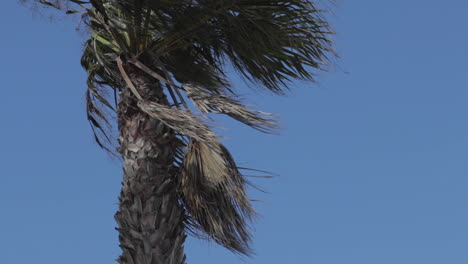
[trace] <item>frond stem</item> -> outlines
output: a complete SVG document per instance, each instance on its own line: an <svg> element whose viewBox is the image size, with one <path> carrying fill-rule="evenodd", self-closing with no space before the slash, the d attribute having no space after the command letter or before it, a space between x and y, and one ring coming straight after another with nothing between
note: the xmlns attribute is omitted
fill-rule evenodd
<svg viewBox="0 0 468 264"><path fill-rule="evenodd" d="M143 101L143 99L130 79L125 70L123 66L123 63L120 57L117 57L117 63L119 70L128 86L132 92L137 98L139 101Z"/></svg>

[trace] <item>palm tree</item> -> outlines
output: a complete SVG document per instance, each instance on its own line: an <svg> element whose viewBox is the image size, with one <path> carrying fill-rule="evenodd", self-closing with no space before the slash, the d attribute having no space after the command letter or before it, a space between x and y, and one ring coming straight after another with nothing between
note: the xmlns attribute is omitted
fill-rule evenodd
<svg viewBox="0 0 468 264"><path fill-rule="evenodd" d="M123 264L185 264L183 245L187 233L210 239L236 253L248 255L252 253L247 225L255 213L245 193L246 180L227 149L220 143L219 136L210 129L207 117L209 113L225 114L257 130L268 133L273 131L277 125L270 114L249 109L240 102L227 79L226 66L231 66L246 79L281 96L292 79L314 80L311 70L323 68L328 55L332 55L329 26L316 4L305 0L108 0L33 0L64 11L68 14L78 13L91 34L85 44L81 62L88 74L86 95L88 116L98 144L108 151L122 157L124 173L118 211L115 216L118 226L120 245L123 252L118 261ZM114 129L114 116L118 126ZM117 140L112 136L118 132Z"/></svg>

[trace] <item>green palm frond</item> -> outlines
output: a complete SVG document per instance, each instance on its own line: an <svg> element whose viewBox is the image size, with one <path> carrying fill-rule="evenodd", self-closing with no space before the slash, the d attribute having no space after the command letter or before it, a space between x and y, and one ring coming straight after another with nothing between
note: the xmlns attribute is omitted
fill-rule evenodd
<svg viewBox="0 0 468 264"><path fill-rule="evenodd" d="M88 72L87 84L88 88L86 94L87 116L93 130L97 144L112 154L116 154L115 151L117 143L116 136L113 135L115 130L112 120L116 113L116 98L118 91L125 87L118 72L115 62L115 50L118 49L115 45L107 41L96 31L85 44L85 46L81 61L82 65Z"/></svg>

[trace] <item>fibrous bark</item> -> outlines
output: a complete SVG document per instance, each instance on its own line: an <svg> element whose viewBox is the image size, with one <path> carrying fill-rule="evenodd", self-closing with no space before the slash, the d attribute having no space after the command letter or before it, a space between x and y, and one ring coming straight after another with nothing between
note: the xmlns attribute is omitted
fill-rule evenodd
<svg viewBox="0 0 468 264"><path fill-rule="evenodd" d="M183 211L178 201L176 173L174 166L175 152L177 140L172 130L158 120L152 118L138 108L136 99L130 90L126 89L120 96L118 115L120 135L120 149L124 162L123 168L124 174L122 188L119 199L119 210L115 216L118 226L120 245L123 251L118 260L120 264L185 264L185 256L183 252L183 244L185 237L183 222ZM129 69L130 78L144 100L152 101L164 105L169 105L160 84L134 69Z"/></svg>

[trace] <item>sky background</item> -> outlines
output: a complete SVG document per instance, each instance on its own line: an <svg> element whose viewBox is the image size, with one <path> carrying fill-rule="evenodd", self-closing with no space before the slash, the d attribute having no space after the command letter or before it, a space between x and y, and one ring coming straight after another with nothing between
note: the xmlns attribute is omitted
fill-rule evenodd
<svg viewBox="0 0 468 264"><path fill-rule="evenodd" d="M225 142L241 165L270 171L278 175L271 179L253 179L266 193L251 191L251 198L263 200L254 204L261 216L253 226L256 255L253 259L240 258L211 243L189 239L186 245L188 263L235 263L406 264L468 263L468 72L468 5L467 1L403 0L386 1L363 0L359 1L339 1L330 19L337 33L334 39L341 58L328 72L318 75L319 84L294 83L289 97L279 98L267 93L247 89L234 77L234 82L248 102L263 110L280 113L283 127L280 136L264 135L230 121L223 121ZM77 21L65 20L55 24L32 14L30 10L11 0L3 2L0 12L1 41L0 166L0 263L7 264L45 263L51 264L114 263L120 252L114 218L121 179L120 163L113 160L94 143L86 118L84 100L85 74L79 63L84 35L74 31Z"/></svg>

